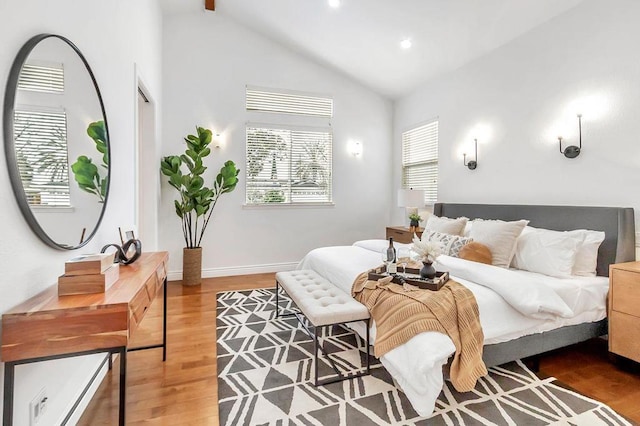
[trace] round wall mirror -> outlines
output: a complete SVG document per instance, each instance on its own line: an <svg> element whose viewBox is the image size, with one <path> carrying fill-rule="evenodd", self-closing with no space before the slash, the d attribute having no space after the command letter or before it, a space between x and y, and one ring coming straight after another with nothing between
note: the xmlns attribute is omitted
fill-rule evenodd
<svg viewBox="0 0 640 426"><path fill-rule="evenodd" d="M4 102L4 138L7 164L14 193L23 214L33 231L47 244L55 248L72 250L83 246L92 238L98 228L107 204L110 166L110 153L107 120L99 88L89 64L76 46L65 37L51 34L41 34L32 38L20 49L10 71Z"/></svg>

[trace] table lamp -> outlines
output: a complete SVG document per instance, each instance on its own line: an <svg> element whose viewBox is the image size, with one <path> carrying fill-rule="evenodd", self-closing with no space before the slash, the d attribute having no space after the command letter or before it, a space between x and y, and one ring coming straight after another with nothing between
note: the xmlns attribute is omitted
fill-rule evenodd
<svg viewBox="0 0 640 426"><path fill-rule="evenodd" d="M398 200L398 207L405 207L405 219L412 213L417 213L419 207L425 206L425 190L416 190L411 188L409 189L402 189L398 190L397 196Z"/></svg>

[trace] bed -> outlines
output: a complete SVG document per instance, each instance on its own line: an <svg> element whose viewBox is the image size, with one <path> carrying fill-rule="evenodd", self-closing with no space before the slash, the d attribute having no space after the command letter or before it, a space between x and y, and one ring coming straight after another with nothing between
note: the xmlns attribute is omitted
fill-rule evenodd
<svg viewBox="0 0 640 426"><path fill-rule="evenodd" d="M605 237L598 251L597 264L597 276L578 279L559 279L523 271L509 270L442 256L440 267L451 271L451 276L472 290L478 301L481 322L485 333L483 359L488 367L534 355L606 334L606 296L608 289L608 265L635 259L635 229L633 208L515 205L461 204L438 203L434 206L434 215L456 218L464 215L470 219L499 219L507 221L527 219L530 226L560 231L583 229L604 231ZM422 415L429 415L435 407L435 401L443 385L443 368L455 349L448 336L433 331L416 335L409 341L381 357L381 362L403 390L417 412ZM327 247L311 250L299 264L299 269L312 269L348 292L355 277L361 272L380 264L380 252L386 243L383 239L355 242L353 246ZM493 284L487 287L481 281L536 283L543 278L545 284L525 285L513 295L499 293ZM526 303L542 305L545 315L528 316ZM364 327L354 323L353 329L364 335ZM371 331L375 340L375 325ZM570 306L570 313L562 310ZM510 305L509 298L516 303Z"/></svg>

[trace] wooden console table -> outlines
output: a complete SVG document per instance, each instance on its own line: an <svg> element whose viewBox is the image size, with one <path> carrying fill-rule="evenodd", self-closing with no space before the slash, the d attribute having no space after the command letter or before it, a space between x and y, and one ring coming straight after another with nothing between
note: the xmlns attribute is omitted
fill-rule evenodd
<svg viewBox="0 0 640 426"><path fill-rule="evenodd" d="M109 354L109 365L113 353L120 354L119 411L119 424L125 425L126 385L126 352L130 351L157 348L163 348L163 362L166 357L167 288L166 283L168 252L163 252L144 253L134 264L120 267L119 280L103 293L61 296L57 295L57 285L52 286L2 315L2 334L1 357L5 363L4 382L4 403L3 426L11 426L13 422L14 369L16 365L104 352ZM131 334L136 329L161 287L164 289L163 324L163 344L132 348L128 348Z"/></svg>

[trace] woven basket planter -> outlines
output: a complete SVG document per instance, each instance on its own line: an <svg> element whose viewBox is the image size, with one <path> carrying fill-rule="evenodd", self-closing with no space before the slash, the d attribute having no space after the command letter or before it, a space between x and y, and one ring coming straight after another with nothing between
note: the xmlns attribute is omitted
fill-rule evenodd
<svg viewBox="0 0 640 426"><path fill-rule="evenodd" d="M196 248L183 248L183 277L182 281L183 285L188 286L199 285L201 284L202 270L202 247Z"/></svg>

